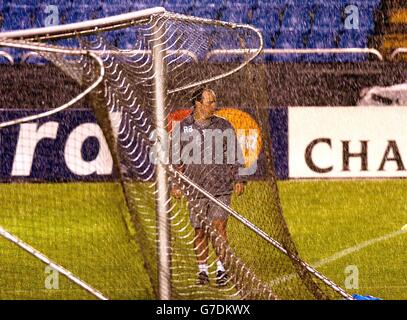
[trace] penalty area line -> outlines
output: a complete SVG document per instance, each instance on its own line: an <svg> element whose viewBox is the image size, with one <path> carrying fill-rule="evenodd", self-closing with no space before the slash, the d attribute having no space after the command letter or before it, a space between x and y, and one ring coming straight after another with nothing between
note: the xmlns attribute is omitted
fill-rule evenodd
<svg viewBox="0 0 407 320"><path fill-rule="evenodd" d="M352 247L347 248L336 253L330 257L322 259L314 264L312 265L317 268L333 262L341 258L351 254L359 251L374 244L391 239L402 234L407 233L407 230L399 230L382 236L365 241Z"/></svg>
<svg viewBox="0 0 407 320"><path fill-rule="evenodd" d="M407 228L403 228L403 229L395 231L385 235L365 241L356 245L352 247L347 248L338 252L327 258L321 260L311 265L315 268L318 268L333 262L353 253L357 252L363 249L372 245L380 242L385 241L403 234L407 233ZM297 276L296 272L288 275L283 276L276 279L271 282L271 285L277 285L291 280Z"/></svg>

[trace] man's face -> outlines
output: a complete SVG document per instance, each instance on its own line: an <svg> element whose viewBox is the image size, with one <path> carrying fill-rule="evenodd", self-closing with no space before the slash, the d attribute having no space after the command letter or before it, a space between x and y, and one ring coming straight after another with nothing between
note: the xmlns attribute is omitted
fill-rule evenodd
<svg viewBox="0 0 407 320"><path fill-rule="evenodd" d="M197 105L200 109L201 115L205 117L203 118L208 118L212 116L216 110L216 97L215 93L211 90L205 90L203 93L202 98L202 102L197 102Z"/></svg>

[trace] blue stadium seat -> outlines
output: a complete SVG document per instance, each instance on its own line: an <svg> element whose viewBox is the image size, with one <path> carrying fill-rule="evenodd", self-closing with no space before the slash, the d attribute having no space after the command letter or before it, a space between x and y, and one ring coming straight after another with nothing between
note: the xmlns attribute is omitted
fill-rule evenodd
<svg viewBox="0 0 407 320"><path fill-rule="evenodd" d="M166 10L181 14L188 15L193 15L194 13L194 8L192 5L184 4L177 4L169 6L167 4L163 6L167 9Z"/></svg>
<svg viewBox="0 0 407 320"><path fill-rule="evenodd" d="M336 46L336 42L337 32L322 32L315 31L311 32L307 46L307 47L312 48L335 48Z"/></svg>
<svg viewBox="0 0 407 320"><path fill-rule="evenodd" d="M64 14L65 18L65 23L72 23L85 21L93 18L97 18L99 16L93 16L93 13L96 13L96 8L92 8L89 6L77 6L79 7L74 7L68 8ZM109 11L105 11L100 8L99 11L101 16L109 15Z"/></svg>
<svg viewBox="0 0 407 320"><path fill-rule="evenodd" d="M209 19L220 20L224 20L226 19L222 17L223 13L223 10L226 8L223 2L223 0L198 0L200 1L195 1L194 5L191 5L191 10L189 14L191 15Z"/></svg>
<svg viewBox="0 0 407 320"><path fill-rule="evenodd" d="M271 48L273 47L276 36L276 31L271 29L265 28L259 30L261 32L263 36L264 48Z"/></svg>
<svg viewBox="0 0 407 320"><path fill-rule="evenodd" d="M260 7L256 8L253 12L253 17L252 24L258 28L263 34L264 46L266 48L272 48L274 40L280 29L280 17L283 12L283 8L278 6L265 6L260 8Z"/></svg>
<svg viewBox="0 0 407 320"><path fill-rule="evenodd" d="M102 6L94 6L90 11L89 16L88 14L89 19L93 19L104 18L105 16Z"/></svg>
<svg viewBox="0 0 407 320"><path fill-rule="evenodd" d="M79 39L75 38L70 38L68 39L63 39L58 41L57 44L61 46L70 47L75 47L77 48L81 46Z"/></svg>
<svg viewBox="0 0 407 320"><path fill-rule="evenodd" d="M321 48L325 49L332 48L336 48L336 40L337 34L334 32L329 32L321 33L315 31L311 33L307 46L307 48L316 49ZM337 55L334 54L308 54L303 56L304 61L311 62L327 62L334 61Z"/></svg>
<svg viewBox="0 0 407 320"><path fill-rule="evenodd" d="M196 0L195 2L195 6L198 7L210 5L214 5L219 7L224 5L224 0Z"/></svg>
<svg viewBox="0 0 407 320"><path fill-rule="evenodd" d="M275 48L282 49L293 49L304 48L304 32L281 32L277 39ZM302 55L298 54L280 54L272 56L272 61L285 62L296 62L302 60Z"/></svg>
<svg viewBox="0 0 407 320"><path fill-rule="evenodd" d="M306 1L298 0L269 0L261 1L263 0L259 0L257 1L257 5L258 7L267 6L271 6L284 7L284 6L297 4L300 5L304 3Z"/></svg>
<svg viewBox="0 0 407 320"><path fill-rule="evenodd" d="M121 49L127 49L131 50L132 49L136 49L136 37L135 33L130 30L118 30L117 34L115 35L117 39L117 46Z"/></svg>
<svg viewBox="0 0 407 320"><path fill-rule="evenodd" d="M102 3L103 12L105 17L110 16L117 15L130 12L133 11L133 7L124 5L115 5Z"/></svg>
<svg viewBox="0 0 407 320"><path fill-rule="evenodd" d="M104 33L103 37L107 45L110 46L119 47L119 38L116 31L111 31Z"/></svg>
<svg viewBox="0 0 407 320"><path fill-rule="evenodd" d="M249 13L252 9L251 7L244 4L236 4L232 7L230 7L226 6L226 7L222 12L222 20L231 22L247 24L251 22L251 19L249 19Z"/></svg>
<svg viewBox="0 0 407 320"><path fill-rule="evenodd" d="M28 64L45 65L50 63L50 61L38 55L32 55L26 59L24 63ZM25 53L27 53L26 51Z"/></svg>
<svg viewBox="0 0 407 320"><path fill-rule="evenodd" d="M286 9L282 23L282 28L281 26L282 31L306 31L310 29L311 17L310 13L311 9L309 6L298 6L290 5Z"/></svg>
<svg viewBox="0 0 407 320"><path fill-rule="evenodd" d="M374 9L373 7L365 6L361 6L363 7L359 7L359 25L360 29L365 30L372 32L374 29L375 24L374 17Z"/></svg>
<svg viewBox="0 0 407 320"><path fill-rule="evenodd" d="M367 0L369 1L363 0L342 0L341 2L346 5L353 4L354 4L360 7L361 6L368 6L374 8L378 8L381 4L383 0Z"/></svg>
<svg viewBox="0 0 407 320"><path fill-rule="evenodd" d="M21 55L27 52L26 50L17 49L13 48L1 48L1 50L8 52L13 58L14 59L14 63L19 63L21 60Z"/></svg>
<svg viewBox="0 0 407 320"><path fill-rule="evenodd" d="M59 20L59 24L64 24L68 23L67 19L73 7L70 2L63 4L58 4L58 2L52 2L52 6L56 6L57 12L48 10L47 9L48 4L38 5L32 7L34 11L35 19L34 23L34 27L44 27L46 23L47 18L52 14L58 13ZM79 4L74 7L77 8L81 8L84 6L89 6L86 4ZM95 11L92 6L92 12ZM55 20L54 23L58 23ZM85 11L84 9L81 10Z"/></svg>
<svg viewBox="0 0 407 320"><path fill-rule="evenodd" d="M172 2L179 5L192 5L192 1L184 0L164 0L163 3L163 4L168 3L166 4L171 3L172 3ZM196 2L195 3L196 5Z"/></svg>
<svg viewBox="0 0 407 320"><path fill-rule="evenodd" d="M328 32L332 32L339 31L342 27L343 23L342 22L342 14L340 10L333 10L328 6L321 6L316 9L314 20L313 30L320 33Z"/></svg>
<svg viewBox="0 0 407 320"><path fill-rule="evenodd" d="M350 31L344 32L341 38L340 42L339 47L344 48L355 48L353 47L360 48L366 48L368 44L368 34L362 31L358 31L354 30L356 31Z"/></svg>
<svg viewBox="0 0 407 320"><path fill-rule="evenodd" d="M35 26L35 12L33 7L24 5L14 5L10 4L12 5L5 6L3 11L4 15L4 29L9 30L26 29L31 28Z"/></svg>
<svg viewBox="0 0 407 320"><path fill-rule="evenodd" d="M218 20L221 19L222 15L222 11L221 7L213 3L209 3L209 4L196 7L191 7L190 15L191 14L192 14L199 17L205 18Z"/></svg>
<svg viewBox="0 0 407 320"><path fill-rule="evenodd" d="M359 6L369 6L377 8L381 3L382 0L311 0L314 4L319 5L337 5L335 6L351 5L353 4Z"/></svg>
<svg viewBox="0 0 407 320"><path fill-rule="evenodd" d="M346 13L346 8L356 2L340 2L342 1L332 2L327 1L322 5L317 6L317 7L313 29L320 32L334 31L345 30L347 27L346 22L355 23L354 19L347 20L348 15L354 11L352 10ZM359 12L359 29L374 31L374 7L369 3L361 2L356 5Z"/></svg>
<svg viewBox="0 0 407 320"><path fill-rule="evenodd" d="M38 1L32 0L26 0L22 1L18 1L20 2L14 1L9 1L11 4L12 2L16 5L22 5L27 6L34 7L39 5ZM58 1L52 1L52 4L59 5L63 5L63 3L58 3ZM0 1L0 6L2 3L2 1ZM5 0L4 2L6 2Z"/></svg>
<svg viewBox="0 0 407 320"><path fill-rule="evenodd" d="M256 0L227 0L221 1L223 0L217 0L221 2L228 8L232 7L237 4L249 6L254 6L258 5L260 1ZM267 3L267 1L262 1L260 5L266 5ZM203 0L199 0L195 2L197 3L198 1L199 3Z"/></svg>
<svg viewBox="0 0 407 320"><path fill-rule="evenodd" d="M136 1L132 3L127 7L131 8L131 10L129 10L129 12L136 11L144 10L149 8L156 7L158 6L156 5L151 5L144 3L136 2Z"/></svg>
<svg viewBox="0 0 407 320"><path fill-rule="evenodd" d="M339 44L339 48L368 48L368 34L360 31L347 31L342 34ZM338 60L342 62L355 62L362 61L366 60L368 56L365 54L343 54L338 56Z"/></svg>
<svg viewBox="0 0 407 320"><path fill-rule="evenodd" d="M135 2L131 0L104 0L104 1L99 4L101 4L107 6L131 6L132 2L133 3ZM139 1L137 2L144 3L144 1L143 1ZM73 0L75 4L77 1L77 0ZM85 0L78 0L81 1L87 1ZM89 1L86 3L89 4Z"/></svg>
<svg viewBox="0 0 407 320"><path fill-rule="evenodd" d="M83 12L80 10L70 9L72 10L68 10L64 15L65 17L65 21L64 21L66 24L78 22L85 20L84 17L85 19Z"/></svg>
<svg viewBox="0 0 407 320"><path fill-rule="evenodd" d="M154 7L163 6L165 2L171 2L173 1L157 0L138 0L136 1L130 0L130 3L135 7L139 6L142 7ZM190 1L184 0L178 0L175 2L179 3L183 3L186 4L190 3Z"/></svg>
<svg viewBox="0 0 407 320"><path fill-rule="evenodd" d="M304 46L304 33L302 32L281 32L277 40L276 44L276 48L303 48Z"/></svg>
<svg viewBox="0 0 407 320"><path fill-rule="evenodd" d="M278 6L265 6L256 8L253 12L253 17L252 24L260 29L264 29L271 30L275 32L279 31L280 27L280 17L282 13L283 8Z"/></svg>
<svg viewBox="0 0 407 320"><path fill-rule="evenodd" d="M12 48L1 47L0 50L1 52L5 52L11 55L15 62L16 58L16 57L10 49ZM10 65L11 63L8 59L1 55L0 56L0 65L5 64L6 64Z"/></svg>

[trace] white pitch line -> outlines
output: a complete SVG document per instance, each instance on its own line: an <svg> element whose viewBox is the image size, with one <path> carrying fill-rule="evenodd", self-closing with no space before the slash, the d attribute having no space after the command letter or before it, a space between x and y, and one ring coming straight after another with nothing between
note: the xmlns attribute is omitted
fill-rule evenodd
<svg viewBox="0 0 407 320"><path fill-rule="evenodd" d="M361 243L357 245L343 250L336 253L330 257L321 260L315 263L313 266L317 268L325 265L335 261L350 254L357 252L363 249L372 245L392 238L398 236L407 232L407 230L400 230L393 232L380 237L371 239Z"/></svg>
<svg viewBox="0 0 407 320"><path fill-rule="evenodd" d="M403 234L407 233L407 229L405 230L399 230L385 235L380 237L371 239L363 242L355 246L344 249L327 258L321 260L312 265L313 267L318 268L335 261L346 256L359 251L374 244L390 239ZM277 285L283 283L292 279L297 276L296 272L288 275L283 276L276 279L271 282L271 285Z"/></svg>

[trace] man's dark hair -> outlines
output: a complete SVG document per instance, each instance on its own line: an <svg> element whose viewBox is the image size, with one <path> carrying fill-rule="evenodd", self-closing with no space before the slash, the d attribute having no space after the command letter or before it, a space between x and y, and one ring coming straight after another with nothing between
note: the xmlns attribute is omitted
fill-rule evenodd
<svg viewBox="0 0 407 320"><path fill-rule="evenodd" d="M196 101L201 102L202 102L203 98L203 93L209 89L205 87L201 87L194 91L193 95L192 93L191 103L192 101L192 106L195 106Z"/></svg>

